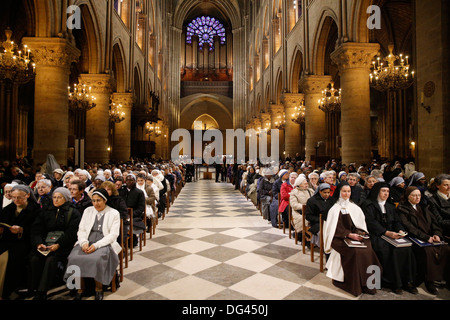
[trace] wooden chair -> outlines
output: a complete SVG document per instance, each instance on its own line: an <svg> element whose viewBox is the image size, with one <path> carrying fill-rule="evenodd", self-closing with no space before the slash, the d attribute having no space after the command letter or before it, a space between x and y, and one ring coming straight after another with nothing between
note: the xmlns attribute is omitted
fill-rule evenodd
<svg viewBox="0 0 450 320"><path fill-rule="evenodd" d="M128 216L129 226L128 237L126 240L126 245L125 243L126 251L126 257L125 262L127 267L128 265L128 261L133 261L133 210L132 208L128 208ZM128 252L129 254L129 260L128 259Z"/></svg>
<svg viewBox="0 0 450 320"><path fill-rule="evenodd" d="M303 205L302 208L302 214L301 212L302 218L302 225L303 223L302 230L302 251L304 255L306 252L306 241L310 241L311 261L312 262L314 262L314 244L312 241L313 234L309 231L311 226L307 226L306 221L307 223L306 216L306 205Z"/></svg>
<svg viewBox="0 0 450 320"><path fill-rule="evenodd" d="M133 229L133 234L137 236L138 237L139 245L139 251L142 251L143 247L143 244L146 245L146 236L147 222L147 218L145 212L146 209L144 209L144 213L142 218L144 225L144 230L140 231L134 231Z"/></svg>
<svg viewBox="0 0 450 320"><path fill-rule="evenodd" d="M123 235L124 227L124 223L123 219L121 219L120 228L120 240L121 238L120 244L122 249L120 253L119 254L119 258L120 262L119 266L120 278L120 282L123 282L123 278L124 262L124 249L125 251L124 244L124 233Z"/></svg>
<svg viewBox="0 0 450 320"><path fill-rule="evenodd" d="M292 237L292 226L294 225L293 222L292 207L289 205L289 239L293 238ZM295 244L298 244L298 234L294 228L293 233L294 231L294 236Z"/></svg>
<svg viewBox="0 0 450 320"><path fill-rule="evenodd" d="M320 214L320 227L319 231L320 247L320 258L319 256L320 262L320 272L324 272L324 247L323 230L323 226L324 222L323 218L323 214Z"/></svg>

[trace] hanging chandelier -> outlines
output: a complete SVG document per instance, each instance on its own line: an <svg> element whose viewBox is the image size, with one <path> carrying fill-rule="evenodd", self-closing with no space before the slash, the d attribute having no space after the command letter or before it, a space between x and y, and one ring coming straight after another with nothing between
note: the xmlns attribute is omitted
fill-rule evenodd
<svg viewBox="0 0 450 320"><path fill-rule="evenodd" d="M72 92L70 87L68 87L69 103L69 108L74 111L88 111L96 107L96 102L95 104L96 98L91 93L92 88L88 87L84 84L79 85L74 83L74 88Z"/></svg>
<svg viewBox="0 0 450 320"><path fill-rule="evenodd" d="M36 67L35 63L31 63L30 57L31 51L25 44L23 47L23 51L18 49L18 46L11 40L12 32L9 28L5 30L6 40L1 45L4 50L0 54L0 80L10 80L16 83L20 83L24 84L34 79Z"/></svg>
<svg viewBox="0 0 450 320"><path fill-rule="evenodd" d="M394 46L389 44L389 55L383 59L379 57L374 61L372 63L372 71L370 74L370 83L373 88L379 91L384 92L390 90L401 90L408 89L413 84L415 73L410 67L409 61L409 57L402 54L398 55L393 54Z"/></svg>
<svg viewBox="0 0 450 320"><path fill-rule="evenodd" d="M110 108L110 118L111 122L117 124L123 122L125 119L125 112L121 111L122 105L117 105L114 103L113 102Z"/></svg>
<svg viewBox="0 0 450 320"><path fill-rule="evenodd" d="M306 110L305 101L303 100L300 106L299 106L295 108L295 112L296 113L292 114L292 119L291 119L294 123L301 124L305 122Z"/></svg>
<svg viewBox="0 0 450 320"><path fill-rule="evenodd" d="M341 101L342 89L335 89L334 86L334 82L331 82L329 86L324 90L322 92L322 97L319 101L319 109L326 113L339 112L341 111Z"/></svg>
<svg viewBox="0 0 450 320"><path fill-rule="evenodd" d="M145 131L147 135L153 136L153 134L156 138L161 136L162 134L162 132L159 126L151 124L150 122L146 124Z"/></svg>

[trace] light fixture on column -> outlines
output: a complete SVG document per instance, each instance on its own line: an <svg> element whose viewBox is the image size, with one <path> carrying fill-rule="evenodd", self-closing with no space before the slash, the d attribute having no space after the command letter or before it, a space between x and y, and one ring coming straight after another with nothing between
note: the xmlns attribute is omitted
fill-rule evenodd
<svg viewBox="0 0 450 320"><path fill-rule="evenodd" d="M18 46L11 40L12 32L9 28L5 30L6 40L1 45L4 51L0 53L0 80L10 80L16 83L26 83L32 80L35 76L36 65L30 61L31 50L25 44L23 47L23 51L18 49Z"/></svg>
<svg viewBox="0 0 450 320"><path fill-rule="evenodd" d="M76 111L88 111L96 107L96 97L91 94L92 88L87 86L86 84L74 84L74 88L68 87L69 103L69 109Z"/></svg>
<svg viewBox="0 0 450 320"><path fill-rule="evenodd" d="M295 112L296 113L292 114L292 119L291 119L294 123L301 124L305 122L306 110L305 103L304 99L301 104L299 106L295 108Z"/></svg>
<svg viewBox="0 0 450 320"><path fill-rule="evenodd" d="M326 113L329 112L339 112L341 109L341 99L342 89L335 89L334 86L334 82L331 82L329 86L324 90L322 92L322 97L319 101L319 109Z"/></svg>
<svg viewBox="0 0 450 320"><path fill-rule="evenodd" d="M110 119L112 123L116 123L117 124L123 122L125 119L125 112L121 111L122 105L117 105L114 103L112 103L110 107Z"/></svg>
<svg viewBox="0 0 450 320"><path fill-rule="evenodd" d="M372 61L372 71L370 74L370 85L375 89L382 92L390 90L401 90L408 89L413 84L415 73L411 68L409 62L409 56L404 56L403 54L397 55L393 54L394 46L389 44L389 55L383 59L379 57L374 61Z"/></svg>
<svg viewBox="0 0 450 320"><path fill-rule="evenodd" d="M284 130L286 126L286 122L285 115L281 116L281 115L279 116L277 121L275 121L275 125L276 129L280 130Z"/></svg>
<svg viewBox="0 0 450 320"><path fill-rule="evenodd" d="M149 136L153 136L158 137L162 135L162 132L159 126L150 122L148 122L145 127L145 131Z"/></svg>

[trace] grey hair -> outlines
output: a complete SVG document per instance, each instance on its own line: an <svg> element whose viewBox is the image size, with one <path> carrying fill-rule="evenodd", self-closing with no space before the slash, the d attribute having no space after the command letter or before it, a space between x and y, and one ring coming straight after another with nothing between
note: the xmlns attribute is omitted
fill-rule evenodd
<svg viewBox="0 0 450 320"><path fill-rule="evenodd" d="M38 181L37 184L44 183L49 187L52 187L52 183L51 180L47 179L42 179Z"/></svg>

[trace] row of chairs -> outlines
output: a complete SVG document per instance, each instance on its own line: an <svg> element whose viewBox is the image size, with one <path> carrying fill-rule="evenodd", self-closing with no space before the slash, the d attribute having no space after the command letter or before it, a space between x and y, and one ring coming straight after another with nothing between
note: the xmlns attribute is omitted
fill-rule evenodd
<svg viewBox="0 0 450 320"><path fill-rule="evenodd" d="M306 243L309 242L310 244L310 250L311 262L315 262L315 245L312 240L313 240L313 235L310 231L310 227L305 217L306 205L303 205L302 210L302 222L303 226L302 228L301 237L302 253L306 255ZM286 226L282 217L282 212L278 212L278 228L283 230L283 234L285 234L287 229L288 229L290 240L293 233L295 244L298 244L299 236L295 229L292 228L293 224L292 206L288 205L289 218L288 219L289 222L287 228ZM320 217L319 240L319 258L320 272L324 272L324 251L323 228L323 216L321 213ZM248 196L245 190L245 186L241 188L240 187L240 191L246 198L248 201ZM260 212L261 216L263 216L261 203L258 203L257 207ZM278 207L280 207L280 199L278 196ZM270 200L273 201L273 198Z"/></svg>
<svg viewBox="0 0 450 320"><path fill-rule="evenodd" d="M139 251L143 250L147 243L147 214L144 210L143 221L145 228L146 229L137 231L133 230L133 209L128 207L128 217L126 220L129 226L128 232L124 233L125 228L124 227L125 221L121 218L120 235L121 233L120 243L122 250L119 256L120 263L119 266L120 282L123 282L123 270L128 267L130 261L132 261L134 252L133 243L133 235L137 236L139 243ZM170 206L172 205L184 186L184 182L180 181L177 185L176 190L171 190L171 196L167 195L167 204L166 209L163 213L161 219L165 220L165 215L169 213ZM159 218L157 213L155 218L152 222L151 227L149 230L149 239L152 239L156 232L156 228L159 223ZM112 282L111 291L116 293L117 287L115 277Z"/></svg>

